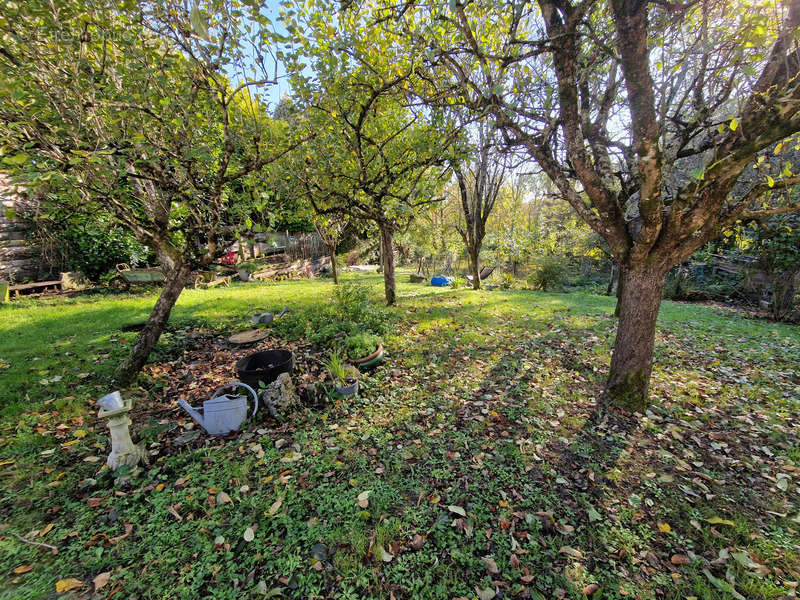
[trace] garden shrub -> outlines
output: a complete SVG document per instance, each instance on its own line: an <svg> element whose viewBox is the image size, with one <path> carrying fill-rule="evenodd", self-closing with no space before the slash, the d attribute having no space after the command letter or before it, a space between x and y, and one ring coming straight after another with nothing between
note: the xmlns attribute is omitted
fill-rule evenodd
<svg viewBox="0 0 800 600"><path fill-rule="evenodd" d="M510 289L514 284L516 280L512 273L504 273L500 275L499 282L499 286L503 289Z"/></svg>
<svg viewBox="0 0 800 600"><path fill-rule="evenodd" d="M553 256L539 258L533 266L531 272L528 277L528 284L535 289L540 289L545 291L563 287L567 276L567 271L565 262L562 258Z"/></svg>
<svg viewBox="0 0 800 600"><path fill-rule="evenodd" d="M131 232L122 227L105 227L72 221L58 222L52 219L40 218L32 221L31 242L41 249L43 262L53 270L80 271L96 282L113 269L117 263L126 263L132 267L154 263L154 256L151 250L139 242Z"/></svg>
<svg viewBox="0 0 800 600"><path fill-rule="evenodd" d="M297 333L302 333L311 343L330 344L337 339L341 341L349 336L364 332L379 335L384 333L388 330L390 314L370 287L363 284L348 282L335 286L330 302L322 304L310 313L294 317L303 319L303 324L295 323L301 327L300 331L286 323L285 327L293 329Z"/></svg>

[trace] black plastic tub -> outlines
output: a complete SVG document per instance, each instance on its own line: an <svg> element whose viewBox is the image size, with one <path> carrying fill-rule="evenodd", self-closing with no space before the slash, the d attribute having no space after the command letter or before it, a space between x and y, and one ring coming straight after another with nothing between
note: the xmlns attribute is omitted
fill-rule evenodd
<svg viewBox="0 0 800 600"><path fill-rule="evenodd" d="M276 349L253 353L241 358L236 364L236 369L239 380L258 390L260 381L267 385L275 381L281 373L291 373L293 366L293 354L290 350L282 349Z"/></svg>

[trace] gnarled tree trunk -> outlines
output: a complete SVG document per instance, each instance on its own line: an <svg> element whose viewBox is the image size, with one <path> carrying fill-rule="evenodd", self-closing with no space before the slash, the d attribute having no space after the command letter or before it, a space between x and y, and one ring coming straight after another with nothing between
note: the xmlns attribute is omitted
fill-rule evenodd
<svg viewBox="0 0 800 600"><path fill-rule="evenodd" d="M655 328L662 297L666 272L650 269L643 265L632 266L620 264L619 287L620 294L618 299L619 317L618 328L612 357L609 377L606 388L606 397L612 404L629 410L643 411L648 403L648 393L653 361Z"/></svg>
<svg viewBox="0 0 800 600"><path fill-rule="evenodd" d="M379 223L379 227L381 235L381 254L384 282L386 300L388 305L392 305L396 304L396 291L395 270L393 250L393 232L391 226L385 223Z"/></svg>
<svg viewBox="0 0 800 600"><path fill-rule="evenodd" d="M481 287L480 277L479 260L479 249L469 249L470 268L473 277L472 286L474 290L479 290Z"/></svg>
<svg viewBox="0 0 800 600"><path fill-rule="evenodd" d="M147 360L168 321L171 311L182 291L191 272L190 266L183 264L171 269L168 274L164 286L147 322L138 337L128 356L117 368L115 374L116 381L124 386L131 383Z"/></svg>

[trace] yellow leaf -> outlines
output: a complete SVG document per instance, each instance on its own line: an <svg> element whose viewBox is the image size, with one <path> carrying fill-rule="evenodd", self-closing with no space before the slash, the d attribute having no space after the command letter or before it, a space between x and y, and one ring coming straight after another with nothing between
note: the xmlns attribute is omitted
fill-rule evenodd
<svg viewBox="0 0 800 600"><path fill-rule="evenodd" d="M716 524L723 525L734 526L734 522L733 521L720 518L721 517L714 516L714 517L707 519L707 522L711 524Z"/></svg>
<svg viewBox="0 0 800 600"><path fill-rule="evenodd" d="M670 525L667 523L662 523L660 522L657 524L659 532L667 534L668 533L670 533L671 529Z"/></svg>
<svg viewBox="0 0 800 600"><path fill-rule="evenodd" d="M77 579L73 578L59 580L56 584L56 593L63 593L83 586L83 582Z"/></svg>
<svg viewBox="0 0 800 600"><path fill-rule="evenodd" d="M770 176L767 176L766 179L769 187L771 188L773 187L775 183L774 179Z"/></svg>
<svg viewBox="0 0 800 600"><path fill-rule="evenodd" d="M53 528L54 524L50 522L39 534L39 536L42 537L48 533Z"/></svg>
<svg viewBox="0 0 800 600"><path fill-rule="evenodd" d="M164 489L165 485L164 483L160 483L155 487L155 491L158 492L162 491Z"/></svg>
<svg viewBox="0 0 800 600"><path fill-rule="evenodd" d="M32 570L34 566L30 565L22 565L16 568L12 571L16 574L23 574L28 572Z"/></svg>
<svg viewBox="0 0 800 600"><path fill-rule="evenodd" d="M733 117L730 122L729 126L732 131L735 131L738 127L739 123L736 117Z"/></svg>
<svg viewBox="0 0 800 600"><path fill-rule="evenodd" d="M80 439L86 437L87 433L84 429L78 429L73 432L74 437L75 437Z"/></svg>

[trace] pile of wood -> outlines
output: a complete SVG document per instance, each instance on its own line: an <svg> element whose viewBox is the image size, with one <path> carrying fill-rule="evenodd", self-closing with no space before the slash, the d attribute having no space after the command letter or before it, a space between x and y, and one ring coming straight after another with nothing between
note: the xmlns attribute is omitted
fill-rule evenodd
<svg viewBox="0 0 800 600"><path fill-rule="evenodd" d="M273 278L280 279L317 276L331 271L331 260L329 256L325 256L314 259L305 259L269 265L267 269L254 273L253 276L256 279L268 279Z"/></svg>

